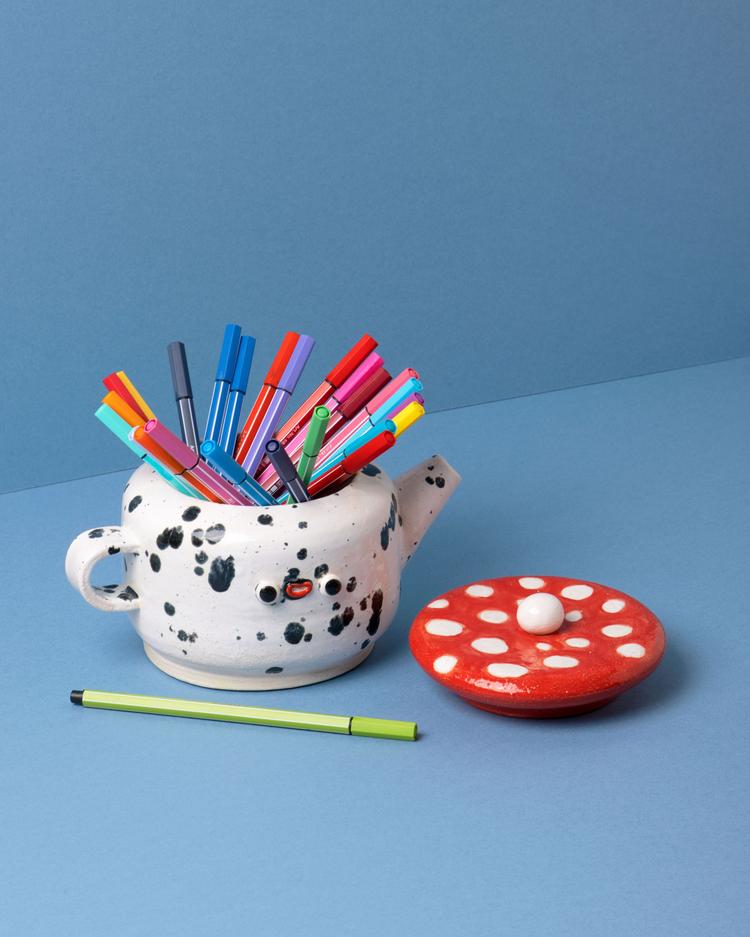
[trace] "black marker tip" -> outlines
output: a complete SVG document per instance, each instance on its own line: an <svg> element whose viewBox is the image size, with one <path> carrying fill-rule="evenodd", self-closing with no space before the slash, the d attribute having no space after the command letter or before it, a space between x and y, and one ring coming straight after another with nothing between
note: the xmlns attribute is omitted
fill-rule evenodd
<svg viewBox="0 0 750 937"><path fill-rule="evenodd" d="M70 694L70 699L71 703L78 705L83 705L83 700L84 690L72 690Z"/></svg>

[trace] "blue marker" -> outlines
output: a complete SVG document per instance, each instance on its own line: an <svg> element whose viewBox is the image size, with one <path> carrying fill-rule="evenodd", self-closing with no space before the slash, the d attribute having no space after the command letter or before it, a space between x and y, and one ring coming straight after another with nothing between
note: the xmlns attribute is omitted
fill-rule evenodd
<svg viewBox="0 0 750 937"><path fill-rule="evenodd" d="M396 425L391 419L385 419L373 426L366 425L363 434L352 438L347 444L336 451L320 466L314 470L311 480L314 480L335 465L351 455L372 439L385 431L396 433Z"/></svg>
<svg viewBox="0 0 750 937"><path fill-rule="evenodd" d="M244 469L214 441L204 441L200 448L201 455L209 464L213 468L224 476L257 505L268 506L277 505L277 501L251 477L247 475Z"/></svg>
<svg viewBox="0 0 750 937"><path fill-rule="evenodd" d="M204 439L218 441L237 360L240 343L241 330L238 325L228 324L225 329L220 356L217 368Z"/></svg>
<svg viewBox="0 0 750 937"><path fill-rule="evenodd" d="M248 336L242 336L231 385L229 396L218 442L222 449L231 455L234 451L239 420L244 398L246 392L255 346L255 338Z"/></svg>
<svg viewBox="0 0 750 937"><path fill-rule="evenodd" d="M205 500L204 496L195 490L183 479L176 476L152 456L131 437L132 427L106 404L102 404L95 412L95 416L123 442L127 445L136 456L150 466L177 490L184 494L201 500Z"/></svg>

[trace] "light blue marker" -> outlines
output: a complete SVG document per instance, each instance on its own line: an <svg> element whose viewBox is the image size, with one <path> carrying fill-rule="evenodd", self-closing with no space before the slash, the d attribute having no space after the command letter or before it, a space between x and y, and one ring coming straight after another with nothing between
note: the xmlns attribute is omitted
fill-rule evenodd
<svg viewBox="0 0 750 937"><path fill-rule="evenodd" d="M252 336L241 336L237 360L232 378L229 396L218 442L222 449L229 454L233 455L240 415L247 387L256 341Z"/></svg>
<svg viewBox="0 0 750 937"><path fill-rule="evenodd" d="M238 325L228 324L225 329L208 416L204 439L218 441L220 434L237 360L241 335L241 330Z"/></svg>
<svg viewBox="0 0 750 937"><path fill-rule="evenodd" d="M123 442L140 459L149 465L177 490L186 495L202 500L207 500L183 479L176 476L151 455L130 436L132 428L128 423L106 404L102 404L95 412L95 416Z"/></svg>
<svg viewBox="0 0 750 937"><path fill-rule="evenodd" d="M200 448L201 455L213 469L220 473L239 489L257 505L268 506L278 505L277 501L251 477L247 475L244 469L214 441L204 441Z"/></svg>

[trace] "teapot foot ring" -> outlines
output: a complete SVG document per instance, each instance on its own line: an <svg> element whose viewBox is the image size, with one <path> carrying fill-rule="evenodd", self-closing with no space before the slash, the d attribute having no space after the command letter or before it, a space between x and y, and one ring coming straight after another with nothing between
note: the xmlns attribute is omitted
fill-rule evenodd
<svg viewBox="0 0 750 937"><path fill-rule="evenodd" d="M228 674L189 666L166 657L144 643L144 650L149 660L159 669L170 676L183 682L212 689L251 691L264 691L276 689L287 689L309 685L335 678L355 668L369 656L373 649L374 643L355 655L331 667L316 671L293 674L256 675Z"/></svg>

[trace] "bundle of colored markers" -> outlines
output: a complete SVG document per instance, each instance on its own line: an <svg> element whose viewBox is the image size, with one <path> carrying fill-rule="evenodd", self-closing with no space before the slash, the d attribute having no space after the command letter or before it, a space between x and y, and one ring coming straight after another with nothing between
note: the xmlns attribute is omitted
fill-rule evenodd
<svg viewBox="0 0 750 937"><path fill-rule="evenodd" d="M170 343L168 352L180 428L179 437L158 419L123 370L112 374L102 380L108 391L95 415L129 448L183 494L218 503L265 506L308 501L341 488L364 467L392 447L398 437L425 413L419 375L409 367L392 378L376 351L377 341L365 334L282 425L281 421L314 346L313 338L290 331L285 336L242 427L238 433L255 347L255 338L242 334L239 325L226 325L203 440L199 434L185 349L181 342Z"/></svg>

